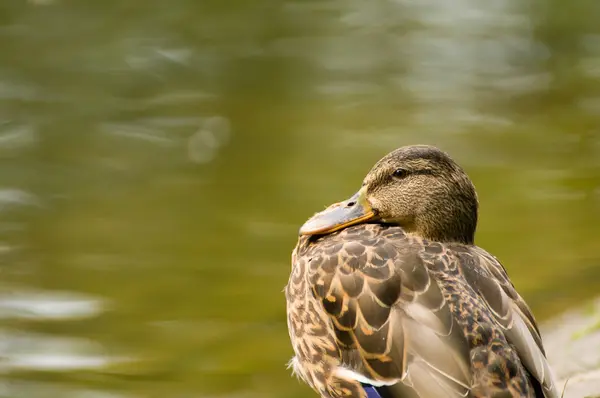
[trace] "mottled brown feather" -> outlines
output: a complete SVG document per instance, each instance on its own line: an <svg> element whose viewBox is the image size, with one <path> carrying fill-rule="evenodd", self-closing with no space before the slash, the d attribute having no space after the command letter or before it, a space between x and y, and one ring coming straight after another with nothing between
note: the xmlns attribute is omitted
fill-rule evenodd
<svg viewBox="0 0 600 398"><path fill-rule="evenodd" d="M319 316L305 312L291 312L289 321L298 359L307 374L314 374L304 378L324 397L363 397L361 390L345 386L354 382L340 379L333 384L335 367L344 364L344 358L353 357L352 369L370 380L397 384L388 388L393 397L486 397L490 396L535 397L532 383L539 382L547 398L555 397L555 390L534 320L526 305L514 289L500 263L477 246L457 249L457 244L432 243L403 232L401 228L374 224L354 226L327 236L301 238L295 252L294 272L286 289L289 308L302 307L305 302L315 302L314 307ZM306 329L297 325L315 322L326 332L326 338L318 339L309 334L295 334ZM355 259L351 270L345 265L350 259ZM322 369L327 352L330 363ZM314 373L324 373L319 379ZM353 241L345 243L350 235ZM326 249L335 247L339 252ZM345 261L331 260L339 257Z"/></svg>

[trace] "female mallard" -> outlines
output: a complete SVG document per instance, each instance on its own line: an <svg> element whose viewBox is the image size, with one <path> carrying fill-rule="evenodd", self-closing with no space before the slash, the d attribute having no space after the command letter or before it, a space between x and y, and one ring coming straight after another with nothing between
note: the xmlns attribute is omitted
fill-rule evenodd
<svg viewBox="0 0 600 398"><path fill-rule="evenodd" d="M380 160L366 176L359 191L348 200L333 205L309 219L301 228L299 241L292 255L292 272L286 289L288 324L295 355L291 362L295 373L323 397L439 398L444 397L559 397L534 317L511 283L503 266L492 256L473 244L479 206L475 190L467 174L445 153L431 146L410 146L397 149Z"/></svg>

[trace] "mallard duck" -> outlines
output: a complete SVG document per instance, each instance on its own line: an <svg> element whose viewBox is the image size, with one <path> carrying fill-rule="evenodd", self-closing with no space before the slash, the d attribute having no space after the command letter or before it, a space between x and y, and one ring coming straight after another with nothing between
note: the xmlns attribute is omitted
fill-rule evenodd
<svg viewBox="0 0 600 398"><path fill-rule="evenodd" d="M470 178L447 154L432 146L409 146L397 149L378 161L364 179L358 192L347 200L334 204L311 218L300 228L299 240L292 254L292 271L285 290L289 333L295 354L290 363L295 373L323 398L354 397L408 398L475 397L536 397L555 398L559 396L534 317L526 303L517 292L500 261L473 243L478 215L478 198Z"/></svg>

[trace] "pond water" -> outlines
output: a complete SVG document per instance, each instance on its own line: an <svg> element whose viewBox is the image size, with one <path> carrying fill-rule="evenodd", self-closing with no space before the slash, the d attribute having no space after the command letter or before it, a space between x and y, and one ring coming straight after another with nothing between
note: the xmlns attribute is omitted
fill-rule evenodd
<svg viewBox="0 0 600 398"><path fill-rule="evenodd" d="M431 143L449 152L470 174L478 189L482 209L476 242L503 260L515 284L541 321L600 292L600 27L600 2L573 0L566 9L561 1L467 0L304 1L76 0L1 0L0 11L0 397L18 398L257 397L310 397L312 393L293 378L284 366L291 355L285 320L284 289L299 225L317 210L354 192L373 162L399 145Z"/></svg>

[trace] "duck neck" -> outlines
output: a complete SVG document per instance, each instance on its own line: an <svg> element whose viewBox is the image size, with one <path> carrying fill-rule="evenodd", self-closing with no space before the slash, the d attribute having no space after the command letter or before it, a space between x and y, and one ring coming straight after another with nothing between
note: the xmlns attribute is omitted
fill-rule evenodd
<svg viewBox="0 0 600 398"><path fill-rule="evenodd" d="M474 244L474 240L478 217L477 202L475 201L470 204L463 202L463 206L452 207L448 207L442 210L433 211L429 210L419 217L414 220L414 229L417 234L429 240L446 243L455 242L470 245Z"/></svg>

